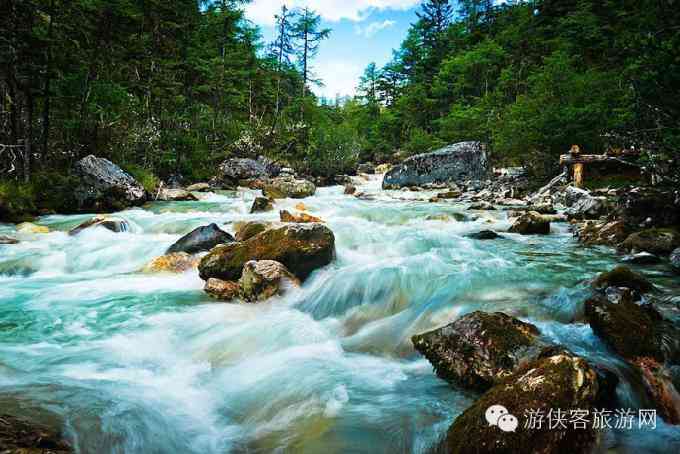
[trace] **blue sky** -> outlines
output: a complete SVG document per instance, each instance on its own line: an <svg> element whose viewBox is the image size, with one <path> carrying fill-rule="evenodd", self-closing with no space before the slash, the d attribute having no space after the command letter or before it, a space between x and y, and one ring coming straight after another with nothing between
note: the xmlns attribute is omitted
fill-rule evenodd
<svg viewBox="0 0 680 454"><path fill-rule="evenodd" d="M391 58L392 49L399 47L409 27L416 19L415 12L419 6L421 0L285 0L288 7L310 7L323 17L323 26L332 29L331 37L321 45L320 52L313 64L316 75L324 81L325 85L314 90L318 95L334 98L336 94L345 95L352 95L363 71L368 64L374 61L381 67ZM274 36L273 15L281 9L282 0L254 0L246 9L247 17L261 27L264 39L270 42Z"/></svg>

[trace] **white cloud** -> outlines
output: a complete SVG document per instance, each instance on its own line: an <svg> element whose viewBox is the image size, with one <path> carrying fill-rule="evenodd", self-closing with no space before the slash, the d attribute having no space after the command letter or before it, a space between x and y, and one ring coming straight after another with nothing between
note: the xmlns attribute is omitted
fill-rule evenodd
<svg viewBox="0 0 680 454"><path fill-rule="evenodd" d="M362 28L361 26L357 25L355 29L357 35L362 35L368 38L373 36L380 31L394 26L396 22L392 20L385 20L381 22L373 22L366 26Z"/></svg>
<svg viewBox="0 0 680 454"><path fill-rule="evenodd" d="M355 94L356 86L363 72L363 68L360 64L351 62L331 61L327 62L319 62L315 67L315 72L323 81L325 86L321 87L314 87L313 91L319 96L324 96L331 99L335 98L336 94L343 96Z"/></svg>
<svg viewBox="0 0 680 454"><path fill-rule="evenodd" d="M418 4L421 0L255 0L250 4L246 6L246 14L249 19L260 25L272 25L274 21L274 15L279 12L284 2L289 8L302 7L308 7L314 10L326 20L336 22L342 19L346 19L357 22L364 20L372 10L382 10L386 9L405 10Z"/></svg>

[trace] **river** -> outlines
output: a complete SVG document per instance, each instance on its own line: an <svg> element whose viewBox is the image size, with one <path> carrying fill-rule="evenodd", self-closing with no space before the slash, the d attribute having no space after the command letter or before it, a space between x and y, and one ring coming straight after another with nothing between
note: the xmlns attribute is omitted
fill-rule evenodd
<svg viewBox="0 0 680 454"><path fill-rule="evenodd" d="M320 188L315 196L303 200L310 213L325 220L336 236L337 257L333 264L314 273L300 289L265 303L251 305L220 303L206 296L196 270L181 275L140 273L140 269L190 229L214 222L231 232L234 221L278 218L278 212L248 214L255 192L243 188L236 193L204 194L199 202L158 203L117 213L132 224L129 233L113 233L97 227L69 237L66 231L92 216L44 216L36 222L52 229L50 234L18 234L11 225L0 225L0 234L19 236L21 244L0 246L0 405L13 409L46 410L59 416L76 449L84 453L217 453L234 452L371 453L426 452L476 396L451 387L435 376L429 363L413 351L409 336L443 324L473 310L502 311L537 325L545 338L616 370L624 379L617 390L623 406L643 407L626 376L630 375L624 363L614 357L583 320L583 301L588 292L585 280L616 265L618 258L611 249L579 247L564 224L554 224L551 236L508 235L493 241L472 240L463 235L483 229L505 230L509 225L505 211L469 212L464 204L426 202L432 192L380 191L380 180L375 176L358 189L374 195L373 201L343 195L343 187ZM659 422L656 431L612 430L604 434L604 445L614 452L680 452L680 429ZM679 292L667 266L647 267L643 272L666 291ZM300 201L278 201L276 209L291 209Z"/></svg>

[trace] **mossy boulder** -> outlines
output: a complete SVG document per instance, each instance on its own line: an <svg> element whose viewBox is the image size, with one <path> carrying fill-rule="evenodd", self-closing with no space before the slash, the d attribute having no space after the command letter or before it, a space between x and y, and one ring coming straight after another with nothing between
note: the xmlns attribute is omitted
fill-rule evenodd
<svg viewBox="0 0 680 454"><path fill-rule="evenodd" d="M0 452L11 454L65 454L74 452L73 448L65 439L61 432L52 428L27 419L5 414L0 414Z"/></svg>
<svg viewBox="0 0 680 454"><path fill-rule="evenodd" d="M412 336L413 346L430 361L439 377L451 383L475 390L485 390L492 386L511 374L522 364L534 359L545 345L538 339L539 331L535 326L499 312L489 313L477 311L466 315L450 324L426 333Z"/></svg>
<svg viewBox="0 0 680 454"><path fill-rule="evenodd" d="M281 177L273 179L264 185L263 189L263 193L266 197L274 199L293 198L303 198L315 195L316 187L311 181L303 179L299 179L288 177Z"/></svg>
<svg viewBox="0 0 680 454"><path fill-rule="evenodd" d="M640 293L646 293L654 290L654 285L641 275L633 271L629 268L625 266L619 266L610 271L602 273L593 281L593 285L596 289L605 290L610 287L627 288L634 290Z"/></svg>
<svg viewBox="0 0 680 454"><path fill-rule="evenodd" d="M178 252L161 256L156 258L147 264L141 271L145 273L158 273L162 272L177 273L182 273L198 267L198 258L192 256L184 252Z"/></svg>
<svg viewBox="0 0 680 454"><path fill-rule="evenodd" d="M237 282L220 280L221 279L210 278L212 279L208 279L204 287L204 291L211 297L223 301L229 301L239 297L240 287Z"/></svg>
<svg viewBox="0 0 680 454"><path fill-rule="evenodd" d="M254 302L263 301L276 295L280 295L290 288L299 286L299 280L288 271L284 265L279 262L271 260L260 260L256 261L250 261L245 264L239 281L240 291L239 295L245 302Z"/></svg>
<svg viewBox="0 0 680 454"><path fill-rule="evenodd" d="M254 200L249 213L254 213L265 212L273 210L273 205L271 200L265 197L256 197Z"/></svg>
<svg viewBox="0 0 680 454"><path fill-rule="evenodd" d="M242 242L236 242L215 247L209 254L202 259L199 268L201 278L205 280L212 278L235 281L241 277L243 267L249 260L274 260L280 262L298 278L304 280L315 270L328 264L333 260L335 251L335 238L332 231L322 224L313 223L311 224L289 224L269 229Z"/></svg>
<svg viewBox="0 0 680 454"><path fill-rule="evenodd" d="M680 234L677 230L668 228L656 228L645 230L631 234L623 241L623 247L631 251L644 251L654 254L665 255L669 255L675 248L680 247Z"/></svg>
<svg viewBox="0 0 680 454"><path fill-rule="evenodd" d="M540 214L534 211L530 211L517 218L507 232L525 235L536 234L550 234L550 221Z"/></svg>
<svg viewBox="0 0 680 454"><path fill-rule="evenodd" d="M97 227L101 227L116 233L126 232L130 230L130 225L125 219L113 217L107 217L97 216L82 223L69 231L69 235L73 236L78 234L84 230Z"/></svg>
<svg viewBox="0 0 680 454"><path fill-rule="evenodd" d="M297 213L293 214L286 210L280 210L280 218L281 222L302 223L323 223L324 221L317 217L310 215L306 213Z"/></svg>
<svg viewBox="0 0 680 454"><path fill-rule="evenodd" d="M583 410L590 411L602 399L598 373L583 359L566 351L542 356L523 367L487 392L456 419L449 429L437 452L469 454L566 453L588 453L597 438L592 423L587 423L584 428L576 427L569 421L571 411ZM517 419L518 426L515 431L506 432L488 422L486 412L492 406L501 406L511 415ZM527 414L539 412L545 416L551 411L555 412L559 409L566 416L565 427L550 427L545 419L540 426L527 426Z"/></svg>
<svg viewBox="0 0 680 454"><path fill-rule="evenodd" d="M262 221L250 221L246 222L238 222L234 224L235 232L235 239L240 242L245 241L252 237L261 233L274 225L272 222Z"/></svg>
<svg viewBox="0 0 680 454"><path fill-rule="evenodd" d="M230 243L236 240L230 234L220 229L215 223L197 228L182 237L169 247L166 253L168 254L180 252L185 252L189 254L193 254L210 250L214 247L220 244Z"/></svg>

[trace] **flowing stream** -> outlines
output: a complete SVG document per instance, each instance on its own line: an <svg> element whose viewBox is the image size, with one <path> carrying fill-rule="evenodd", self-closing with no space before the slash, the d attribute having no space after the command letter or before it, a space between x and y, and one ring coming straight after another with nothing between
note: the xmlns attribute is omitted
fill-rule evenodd
<svg viewBox="0 0 680 454"><path fill-rule="evenodd" d="M375 453L426 452L477 395L451 387L435 376L429 363L412 349L409 336L441 325L471 310L502 311L537 325L546 338L614 369L624 378L617 391L623 407L643 407L625 365L614 357L583 320L583 301L588 292L585 280L616 265L618 259L611 249L579 247L564 224L554 224L550 236L522 236L505 233L502 239L478 242L463 235L483 229L505 230L509 225L505 211L471 212L463 204L426 202L432 192L381 191L378 176L363 182L359 190L375 195L372 201L343 195L343 187L320 188L314 197L303 200L310 213L324 219L336 235L337 258L332 265L314 273L301 289L258 305L229 304L211 300L202 290L203 284L196 271L180 274L143 274L139 270L189 230L213 222L232 233L234 221L278 218L278 212L248 215L256 191L202 195L200 202L160 203L115 214L130 221L131 231L117 234L98 227L70 237L66 232L91 216L45 216L37 222L52 229L50 234L21 234L8 225L0 225L0 233L19 237L21 244L0 246L0 408L46 410L59 416L76 449L83 453L217 453L234 452ZM659 422L656 431L612 430L603 435L608 452L680 452L680 429ZM678 285L665 265L644 268L644 273L665 290L679 295ZM290 209L300 201L283 200L275 208Z"/></svg>

